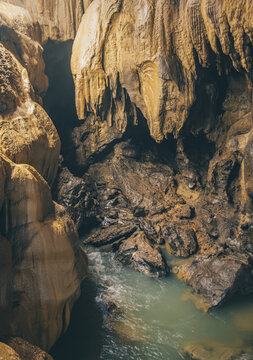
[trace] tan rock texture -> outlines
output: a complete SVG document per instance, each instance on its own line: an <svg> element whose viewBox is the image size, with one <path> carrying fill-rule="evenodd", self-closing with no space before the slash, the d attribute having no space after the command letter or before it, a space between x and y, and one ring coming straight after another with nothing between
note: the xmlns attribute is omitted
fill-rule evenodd
<svg viewBox="0 0 253 360"><path fill-rule="evenodd" d="M253 3L249 0L234 1L192 0L169 1L163 0L114 0L108 1L94 0L85 12L74 43L71 65L75 84L76 104L80 125L73 129L71 139L76 163L81 171L87 171L86 183L91 193L95 194L97 206L96 219L102 229L86 240L97 245L107 240L116 243L123 227L131 227L144 232L151 246L165 244L170 255L190 257L190 261L181 270L181 277L197 292L203 295L209 307L219 305L237 291L248 292L253 291L252 267L253 261L252 233L253 223L252 141L253 107ZM121 240L126 241L124 233Z"/></svg>
<svg viewBox="0 0 253 360"><path fill-rule="evenodd" d="M14 28L24 34L29 35L34 39L44 43L49 39L57 41L66 41L74 38L81 20L85 8L89 5L89 1L77 0L34 0L3 0L0 9L1 17L4 21L6 13L4 10L10 11L13 18Z"/></svg>
<svg viewBox="0 0 253 360"><path fill-rule="evenodd" d="M244 71L251 76L252 71L253 5L251 0L236 1L190 0L173 1L133 0L114 0L108 1L94 0L84 16L74 43L72 61L72 69L76 86L76 105L79 118L84 120L90 112L97 116L94 122L92 138L94 143L102 142L109 132L125 133L128 123L138 121L137 108L141 111L147 121L151 136L159 143L171 133L177 136L187 120L190 111L196 99L195 89L202 70L213 67L220 73L227 71L231 67Z"/></svg>
<svg viewBox="0 0 253 360"><path fill-rule="evenodd" d="M17 163L28 163L36 168L45 178L52 185L57 169L56 167L60 151L60 140L56 130L51 120L41 106L33 100L34 96L34 90L30 82L27 70L23 67L13 54L0 43L0 82L1 86L0 91L0 130L1 152Z"/></svg>
<svg viewBox="0 0 253 360"><path fill-rule="evenodd" d="M12 360L16 359L29 360L53 360L51 356L44 351L37 347L22 339L20 338L16 337L14 338L8 338L4 339L4 343L1 343L0 347L2 352L3 359L8 360L8 359Z"/></svg>
<svg viewBox="0 0 253 360"><path fill-rule="evenodd" d="M57 170L61 145L57 131L51 120L42 107L41 95L47 90L48 80L44 73L44 65L41 46L37 40L43 41L43 36L49 36L43 33L46 23L41 27L34 18L40 13L34 2L19 2L18 7L1 0L0 5L0 172L0 205L1 213L0 236L1 261L0 270L0 336L20 336L44 349L48 350L68 327L72 307L79 295L79 286L87 271L87 260L85 254L80 250L78 236L75 225L65 213L65 209L53 202L50 187L54 181ZM45 354L26 355L18 350L21 346L25 352L23 345L16 341L14 348L20 356L14 354L7 355L19 359L38 359L47 358ZM64 17L69 8L66 2L58 3L59 11ZM50 36L64 30L65 29L55 29ZM54 12L42 7L47 12L53 16ZM68 25L57 17L59 24ZM42 40L36 36L42 31ZM74 28L72 35L66 33L67 39L74 34ZM6 356L9 350L4 349Z"/></svg>
<svg viewBox="0 0 253 360"><path fill-rule="evenodd" d="M39 173L32 166L23 164L17 165L2 155L2 167L5 174L5 190L2 209L2 216L3 224L0 230L8 240L1 240L5 261L1 275L1 308L5 309L4 317L6 317L5 328L1 332L19 335L40 346L44 349L49 349L68 326L72 307L79 294L79 285L86 272L87 263L86 258L79 248L78 236L74 224L64 213L64 209L53 203L49 186Z"/></svg>

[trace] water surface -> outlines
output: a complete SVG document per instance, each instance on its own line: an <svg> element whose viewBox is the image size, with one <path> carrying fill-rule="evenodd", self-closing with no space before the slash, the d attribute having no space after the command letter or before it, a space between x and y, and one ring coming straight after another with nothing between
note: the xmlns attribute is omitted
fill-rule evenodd
<svg viewBox="0 0 253 360"><path fill-rule="evenodd" d="M182 348L191 344L202 344L206 347L222 349L220 353L214 354L210 351L211 359L219 359L224 352L223 348L245 349L248 354L243 359L253 359L250 354L253 336L253 297L239 298L235 299L224 307L204 313L196 308L192 301L187 300L188 287L173 275L162 279L152 279L116 262L112 253L91 248L87 248L90 274L82 286L82 295L73 312L70 328L64 336L56 345L52 351L55 360L61 359L82 360L177 360L182 359ZM113 310L111 315L109 308Z"/></svg>

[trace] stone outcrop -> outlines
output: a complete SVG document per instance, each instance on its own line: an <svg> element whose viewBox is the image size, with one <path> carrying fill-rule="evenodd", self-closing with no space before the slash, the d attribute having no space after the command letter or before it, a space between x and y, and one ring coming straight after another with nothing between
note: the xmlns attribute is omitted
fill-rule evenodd
<svg viewBox="0 0 253 360"><path fill-rule="evenodd" d="M58 172L54 186L53 190L53 194L56 202L61 205L65 207L66 211L71 218L74 222L80 233L85 226L86 231L92 221L96 223L96 214L94 200L92 196L92 192L85 181L82 179L73 175L66 166L63 165L59 167Z"/></svg>
<svg viewBox="0 0 253 360"><path fill-rule="evenodd" d="M52 0L34 0L2 0L0 7L0 19L6 24L12 27L16 30L44 44L49 39L57 41L66 41L74 38L80 23L84 11L88 6L90 1L76 0ZM6 15L12 19L10 24L10 19L6 19Z"/></svg>
<svg viewBox="0 0 253 360"><path fill-rule="evenodd" d="M225 344L213 341L202 341L197 343L191 342L185 344L182 351L180 351L182 357L186 360L216 360L214 359L227 360L233 359L244 360L244 359L251 360L252 358L252 348L248 344L244 344L239 340L232 343Z"/></svg>
<svg viewBox="0 0 253 360"><path fill-rule="evenodd" d="M16 338L8 338L4 339L4 343L0 342L0 355L2 359L9 360L53 360L53 358L48 354L44 351L39 348L20 338L14 337Z"/></svg>
<svg viewBox="0 0 253 360"><path fill-rule="evenodd" d="M146 237L144 232L136 232L126 240L121 242L118 246L118 249L116 253L116 259L124 264L132 267L136 270L145 274L151 277L160 277L164 276L168 274L168 269L164 260L160 252L156 249L151 247L147 238Z"/></svg>
<svg viewBox="0 0 253 360"><path fill-rule="evenodd" d="M53 123L42 107L41 95L47 90L48 82L44 72L44 63L42 57L42 47L36 40L35 31L38 25L30 12L20 7L1 2L0 7L0 177L0 210L1 214L0 233L1 262L0 269L0 313L1 317L0 336L19 336L48 350L67 329L70 319L71 310L79 295L79 286L87 271L87 258L80 248L76 227L63 208L53 202L50 187L54 181L58 166L60 150L60 139ZM11 345L20 355L17 359L34 358L25 355ZM40 358L47 356L41 353ZM31 6L35 3L29 2ZM14 354L9 356L19 356Z"/></svg>
<svg viewBox="0 0 253 360"><path fill-rule="evenodd" d="M94 114L92 140L97 146L107 138L112 137L117 138L125 132L129 123L138 123L137 109L141 111L146 120L152 137L159 142L172 133L177 136L183 127L196 100L196 93L199 78L203 76L206 69L212 71L214 76L234 68L238 71L245 71L251 78L252 66L252 16L253 10L251 1L216 2L199 0L193 1L167 2L163 0L155 2L151 0L135 1L114 0L108 1L94 0L84 16L74 43L72 61L72 68L76 86L76 102L79 119L85 119L89 113ZM207 83L204 90L208 99L215 103L217 95L217 85Z"/></svg>
<svg viewBox="0 0 253 360"><path fill-rule="evenodd" d="M75 153L75 163L81 173L86 172L94 186L97 218L94 227L100 224L103 230L90 237L95 243L103 242L103 235L113 243L116 238L110 235L110 225L115 230L130 223L145 233L151 247L163 243L170 254L182 257L190 257L190 265L185 267L187 281L212 306L220 304L234 292L242 290L237 285L239 278L247 279L244 290L252 291L252 188L252 132L253 110L252 97L253 37L252 18L253 10L251 1L234 1L190 0L172 1L132 0L110 1L94 0L85 12L73 46L72 69L75 85L77 114L81 121L79 126L73 128L71 138L72 148ZM206 259L207 267L200 266L201 259ZM233 274L228 282L229 268ZM198 282L200 278L206 279L204 283Z"/></svg>
<svg viewBox="0 0 253 360"><path fill-rule="evenodd" d="M253 285L249 268L249 264L246 263L244 258L231 258L211 256L211 257L202 255L191 258L191 260L182 265L177 267L175 271L180 279L182 279L192 287L196 293L201 294L205 301L205 305L207 308L216 306L222 304L225 299L231 296L235 292L240 291L243 293L247 292L247 288L252 288Z"/></svg>

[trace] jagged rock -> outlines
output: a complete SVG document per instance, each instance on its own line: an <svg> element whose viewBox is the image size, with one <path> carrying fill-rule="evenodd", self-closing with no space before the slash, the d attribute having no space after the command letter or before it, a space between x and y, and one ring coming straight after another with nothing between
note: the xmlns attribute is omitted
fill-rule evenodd
<svg viewBox="0 0 253 360"><path fill-rule="evenodd" d="M26 70L15 58L13 54L9 51L0 43L0 79L1 88L0 89L1 98L0 103L0 128L1 150L7 157L17 163L27 163L36 168L47 181L51 184L55 178L60 150L60 140L56 130L51 120L41 106L32 100L31 95L33 90Z"/></svg>
<svg viewBox="0 0 253 360"><path fill-rule="evenodd" d="M3 23L28 36L37 41L44 43L49 39L57 41L66 41L74 38L84 12L84 7L83 0L68 0L64 1L58 0L49 0L45 1L41 0L26 0L22 1L16 0L3 0L0 9L1 16ZM87 7L87 0L86 1L85 7Z"/></svg>
<svg viewBox="0 0 253 360"><path fill-rule="evenodd" d="M51 348L54 343L67 329L70 319L71 310L79 295L81 282L87 271L87 258L80 248L77 232L73 223L61 207L52 201L50 186L53 182L57 171L60 149L60 138L51 120L38 102L42 102L40 96L47 88L48 83L44 71L41 46L30 37L35 36L37 20L32 20L30 15L26 10L1 1L0 6L0 150L0 196L1 218L0 231L1 263L0 282L1 286L0 307L1 320L0 335L20 336L45 349Z"/></svg>
<svg viewBox="0 0 253 360"><path fill-rule="evenodd" d="M193 342L185 344L183 350L180 352L185 360L229 360L233 359L242 360L253 360L253 349L250 347L243 344L239 341L232 343L225 344L217 342L205 341L200 342L202 343L195 343Z"/></svg>
<svg viewBox="0 0 253 360"><path fill-rule="evenodd" d="M180 223L176 223L172 228L164 226L162 230L162 235L164 239L166 244L166 248L169 254L177 256L187 257L196 253L198 247L197 242L196 236L194 230L186 227L182 227Z"/></svg>
<svg viewBox="0 0 253 360"><path fill-rule="evenodd" d="M234 293L240 291L244 293L248 291L251 292L253 288L253 283L246 259L242 259L220 258L216 256L211 256L199 255L192 258L184 264L177 267L175 271L180 279L182 279L194 289L194 291L202 296L206 302L207 307L213 307L221 304Z"/></svg>
<svg viewBox="0 0 253 360"><path fill-rule="evenodd" d="M53 360L53 358L48 354L44 351L39 348L39 347L35 346L24 340L20 338L14 337L16 338L8 338L4 339L4 343L10 347L14 350L15 350L19 357L18 356L18 360L19 358L23 360ZM8 359L4 357L4 359L6 359L7 360Z"/></svg>
<svg viewBox="0 0 253 360"><path fill-rule="evenodd" d="M169 271L167 265L160 252L156 249L151 247L148 240L143 232L137 231L126 240L121 241L119 245L117 245L116 259L124 264L132 267L136 270L145 274L151 277L161 277L167 275Z"/></svg>
<svg viewBox="0 0 253 360"><path fill-rule="evenodd" d="M103 228L99 230L92 235L87 238L83 241L85 245L89 244L98 247L106 245L111 244L123 238L127 238L133 234L136 231L137 227L135 224L129 224L125 223L127 224L122 224L112 225L103 229Z"/></svg>
<svg viewBox="0 0 253 360"><path fill-rule="evenodd" d="M82 231L82 229L89 227L89 223L96 219L95 206L91 190L87 189L88 186L86 182L80 178L76 177L65 167L61 167L58 172L53 191L55 198L56 202L65 207L68 214L74 222L78 229L78 230Z"/></svg>
<svg viewBox="0 0 253 360"><path fill-rule="evenodd" d="M10 334L23 336L45 349L49 349L60 335L69 325L71 309L79 294L79 286L87 270L87 261L80 249L77 233L73 223L64 213L64 209L60 208L57 204L53 204L49 186L39 173L29 165L17 165L2 155L1 159L5 175L5 187L4 202L2 208L2 219L1 232L7 240L2 239L1 244L4 251L2 255L5 259L4 268L0 275L2 287L0 308L3 313L5 328L1 328L1 335Z"/></svg>
<svg viewBox="0 0 253 360"><path fill-rule="evenodd" d="M229 3L224 0L219 3L204 0L171 2L144 0L140 3L136 0L113 0L105 2L101 0L94 0L84 15L76 37L73 49L72 66L76 88L76 104L79 118L84 119L90 113L96 115L96 133L101 139L109 138L113 132L122 134L126 131L128 123L138 123L137 108L141 111L146 120L152 137L157 141L161 141L170 133L178 134L184 125L195 100L197 82L202 73L201 69L213 69L217 75L234 67L237 71L243 70L250 75L253 64L251 55L252 39L252 4L244 1L234 1ZM216 102L217 84L207 84L203 90L211 99L212 103ZM207 113L207 118L211 119L211 115ZM204 115L208 107L203 110Z"/></svg>

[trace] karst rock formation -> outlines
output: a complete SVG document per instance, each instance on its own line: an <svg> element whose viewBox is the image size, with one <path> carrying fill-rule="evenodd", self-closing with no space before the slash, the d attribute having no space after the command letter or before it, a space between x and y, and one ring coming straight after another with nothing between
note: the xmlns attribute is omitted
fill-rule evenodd
<svg viewBox="0 0 253 360"><path fill-rule="evenodd" d="M72 307L79 294L79 285L87 270L86 255L80 250L76 226L86 237L84 242L96 246L111 244L118 260L153 277L168 275L171 270L203 297L206 309L220 304L236 291L249 292L253 290L252 268L253 254L253 179L253 1L247 0L0 0L0 206L1 210L0 245L0 315L3 320L0 335L22 337L47 351L67 328ZM61 133L63 159L59 167L61 141L55 126L61 124L61 116L47 114L43 107L50 82L45 74L44 48L50 41L53 46L73 43L71 66L75 90L76 112L80 122L66 119ZM165 245L169 254L186 259L169 269L157 246ZM62 86L57 90L67 98L72 96L69 85L64 86L65 73L59 73ZM57 102L50 92L50 105ZM67 136L62 136L67 120ZM87 235L91 229L96 229L91 236Z"/></svg>
<svg viewBox="0 0 253 360"><path fill-rule="evenodd" d="M78 5L73 3L73 14L69 3L48 1L48 8L44 2L24 1L5 2L1 1L0 6L0 204L1 211L0 252L0 285L0 315L1 319L0 332L1 336L20 336L48 350L66 329L69 323L71 310L79 294L80 283L87 271L86 255L80 249L76 227L63 208L52 200L51 190L57 171L61 144L56 128L42 106L42 94L46 92L48 85L48 80L44 72L45 65L42 55L43 49L41 44L49 38L58 39L73 38L82 14L81 10L74 13ZM60 25L67 26L64 30Z"/></svg>
<svg viewBox="0 0 253 360"><path fill-rule="evenodd" d="M203 296L206 308L220 304L235 291L252 291L252 171L253 31L253 1L202 0L158 1L148 0L108 1L94 0L85 12L74 42L71 63L75 87L77 113L82 125L73 130L72 140L75 146L75 164L89 173L88 184L95 179L98 208L96 212L103 230L85 240L96 245L117 242L121 237L123 245L113 247L121 259L125 252L125 262L146 272L152 264L156 268L156 262L146 256L145 243L150 242L153 246L165 243L169 253L176 256L190 258L185 263L171 269ZM134 239L141 230L142 245L124 240L132 235L121 229L129 229L129 223L136 227ZM135 255L138 248L138 261Z"/></svg>

